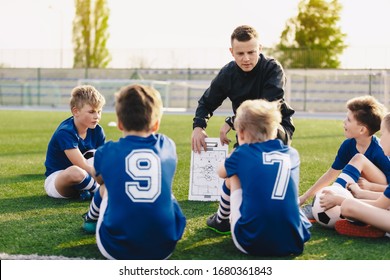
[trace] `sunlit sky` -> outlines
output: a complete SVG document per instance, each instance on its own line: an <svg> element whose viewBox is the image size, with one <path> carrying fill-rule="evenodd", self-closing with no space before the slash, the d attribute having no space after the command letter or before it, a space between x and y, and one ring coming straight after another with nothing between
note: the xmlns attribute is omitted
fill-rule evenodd
<svg viewBox="0 0 390 280"><path fill-rule="evenodd" d="M195 54L194 49L204 53L208 64L219 67L222 60L231 59L228 51L230 34L235 27L242 24L251 24L258 30L263 46L270 47L278 43L282 31L288 18L293 17L297 14L299 0L198 0L194 1L182 0L108 0L110 11L109 31L110 35L108 46L112 53L125 53L135 49L170 49ZM60 50L65 53L72 53L72 22L74 15L74 0L0 0L0 61L5 60L4 55L10 54L9 50L45 50L32 53L39 54L48 50ZM343 62L345 67L354 68L390 68L390 15L390 0L339 0L343 7L340 24L342 31L347 34L346 41L350 50L344 55ZM222 52L218 57L212 54Z"/></svg>

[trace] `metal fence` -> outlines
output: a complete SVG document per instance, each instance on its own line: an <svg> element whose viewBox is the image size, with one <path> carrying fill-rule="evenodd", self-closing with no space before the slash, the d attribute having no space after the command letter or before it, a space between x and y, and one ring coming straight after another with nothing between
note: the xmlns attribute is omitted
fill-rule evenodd
<svg viewBox="0 0 390 280"><path fill-rule="evenodd" d="M96 87L107 99L107 106L113 106L115 92L125 85L133 83L141 83L151 85L161 92L165 107L186 109L188 110L195 109L199 98L220 69L80 69L0 68L0 106L44 106L59 107L68 106L69 99L71 90L78 84L90 84ZM390 70L308 70L286 70L287 79L286 90L286 98L295 110L309 112L345 112L345 102L353 97L364 95L373 95L385 105L389 106L390 76ZM230 109L230 104L227 100L220 108L225 109Z"/></svg>

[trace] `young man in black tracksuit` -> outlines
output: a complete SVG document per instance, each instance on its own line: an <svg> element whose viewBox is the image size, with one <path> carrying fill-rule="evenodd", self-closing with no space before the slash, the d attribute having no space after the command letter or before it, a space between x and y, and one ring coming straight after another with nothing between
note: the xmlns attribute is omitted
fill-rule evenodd
<svg viewBox="0 0 390 280"><path fill-rule="evenodd" d="M192 150L196 152L200 152L202 146L206 150L205 138L207 137L205 130L207 126L207 122L214 112L223 102L228 97L231 101L234 115L237 109L242 102L249 99L264 99L270 101L279 100L282 117L281 127L279 127L278 136L285 144L289 144L295 129L291 118L295 111L284 101L284 89L286 78L282 66L274 59L265 57L261 52L261 47L256 30L249 26L243 26L236 27L231 36L231 46L230 51L234 59L222 68L198 102L198 106L193 121L192 146ZM221 143L230 144L226 134L233 128L234 120L234 116L227 117L220 131L220 135Z"/></svg>
<svg viewBox="0 0 390 280"><path fill-rule="evenodd" d="M236 28L231 35L231 46L230 51L234 59L222 68L198 102L198 106L193 120L192 149L195 152L200 153L202 149L208 150L204 139L208 137L205 130L209 119L213 113L223 102L227 97L232 101L233 117L227 117L220 130L220 139L222 144L229 144L230 141L227 136L228 132L234 128L234 116L238 107L246 100L255 99L264 99L270 101L274 101L279 100L282 120L278 128L278 133L277 137L282 140L284 144L290 144L295 128L293 124L292 117L295 111L284 101L284 89L286 78L282 66L274 59L265 57L261 52L261 47L256 30L252 27L244 25ZM230 188L225 183L222 187L220 204L217 212L207 219L207 226L212 229L220 233L230 233L230 224L229 220L230 212Z"/></svg>

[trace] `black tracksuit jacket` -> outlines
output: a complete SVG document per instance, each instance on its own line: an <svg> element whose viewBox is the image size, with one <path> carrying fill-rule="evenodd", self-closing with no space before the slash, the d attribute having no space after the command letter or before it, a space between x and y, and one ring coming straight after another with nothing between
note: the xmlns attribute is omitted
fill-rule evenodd
<svg viewBox="0 0 390 280"><path fill-rule="evenodd" d="M242 71L237 65L235 61L232 61L223 67L218 74L212 81L209 88L207 89L199 100L194 119L193 120L193 128L197 127L206 128L207 122L214 112L223 102L228 97L231 101L234 114L241 103L246 100L259 99L264 99L270 101L280 100L281 104L281 108L282 120L281 124L289 135L291 139L295 129L293 124L292 117L295 111L284 101L284 87L286 79L282 66L274 59L265 57L263 54L260 54L259 60L254 69L249 72Z"/></svg>

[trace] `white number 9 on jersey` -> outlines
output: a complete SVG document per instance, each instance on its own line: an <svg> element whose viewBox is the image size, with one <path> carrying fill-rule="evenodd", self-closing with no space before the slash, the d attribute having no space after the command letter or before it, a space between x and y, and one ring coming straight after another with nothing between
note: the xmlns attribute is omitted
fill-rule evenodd
<svg viewBox="0 0 390 280"><path fill-rule="evenodd" d="M125 186L127 194L133 202L143 202L152 203L157 199L161 192L161 166L160 159L152 150L142 149L132 151L126 158L126 171L133 181L126 182Z"/></svg>

